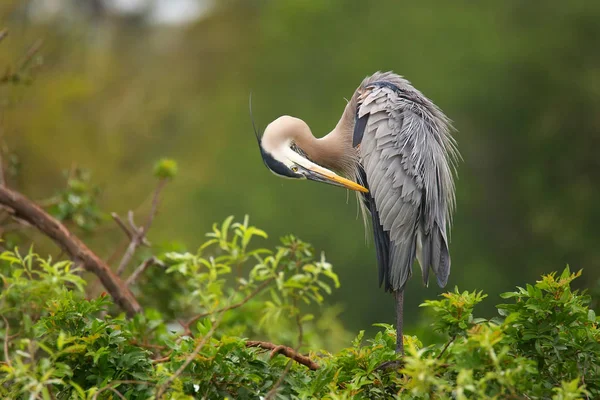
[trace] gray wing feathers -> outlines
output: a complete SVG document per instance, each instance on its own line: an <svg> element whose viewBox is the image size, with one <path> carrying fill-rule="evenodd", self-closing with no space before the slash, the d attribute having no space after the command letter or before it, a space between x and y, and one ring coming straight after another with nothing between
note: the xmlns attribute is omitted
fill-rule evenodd
<svg viewBox="0 0 600 400"><path fill-rule="evenodd" d="M411 274L414 259L418 258L423 274L423 281L427 283L430 267L435 274L439 285L445 286L450 270L450 258L445 227L451 223L451 212L454 205L454 186L451 166L457 155L455 144L450 134L450 123L439 109L406 81L396 74L378 74L366 79L358 90L360 97L357 112L357 118L368 116L359 150L371 194L375 202L381 225L389 235L390 242L389 255L390 264L388 279L392 290L401 290ZM393 86L377 85L381 82L390 82Z"/></svg>

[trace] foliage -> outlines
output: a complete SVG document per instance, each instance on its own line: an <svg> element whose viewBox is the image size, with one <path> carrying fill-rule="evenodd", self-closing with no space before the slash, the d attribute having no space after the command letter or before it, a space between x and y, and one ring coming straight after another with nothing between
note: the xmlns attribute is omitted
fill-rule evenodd
<svg viewBox="0 0 600 400"><path fill-rule="evenodd" d="M0 295L1 331L5 343L0 370L0 395L4 398L108 399L112 398L143 399L162 394L162 398L180 399L205 398L312 398L345 399L409 398L428 399L507 398L514 397L569 399L600 396L597 364L600 351L597 316L588 308L589 296L570 289L571 283L581 272L544 275L536 284L502 295L512 303L498 305L502 318L487 320L473 317L473 308L486 297L480 292L456 291L442 295L441 299L422 304L433 312L434 328L447 337L447 342L425 345L415 336L404 336L407 352L398 370L378 368L382 363L395 360L395 329L390 325L378 323L379 333L367 340L363 330L348 347L333 353L324 350L333 344L321 338L329 333L318 320L332 317L325 311L314 314L314 304L322 305L326 295L339 286L338 277L322 255L315 259L313 247L292 236L282 238L281 245L272 250L251 247L252 239L267 237L265 232L249 224L248 217L237 223L230 217L211 231L196 252L168 251L160 256L166 266L160 273L174 278L170 306L179 318L190 317L182 326L167 321L160 311L150 308L131 319L106 314L112 303L106 295L88 299L85 294L85 282L69 262L43 259L30 250L23 256L18 249L0 254L0 271L4 286ZM281 355L270 357L263 348L247 347L247 338L266 340L306 352L321 367L314 371ZM326 323L337 325L335 318Z"/></svg>
<svg viewBox="0 0 600 400"><path fill-rule="evenodd" d="M457 207L451 245L453 264L450 287L477 288L492 297L568 263L589 268L578 282L589 288L600 276L600 247L596 245L600 220L600 167L596 149L600 148L600 52L595 51L600 35L600 2L580 0L544 3L533 1L433 2L288 0L264 1L239 0L200 2L217 6L189 25L177 26L154 23L154 11L142 5L180 2L136 1L147 13L148 21L112 5L115 0L47 1L4 0L0 2L0 20L11 32L0 44L0 73L17 70L28 50L41 38L43 45L30 64L34 67L43 55L43 68L26 71L35 78L35 85L11 84L1 85L3 140L23 163L18 187L31 198L43 198L62 183L53 178L73 161L89 169L103 187L102 208L122 215L143 201L155 182L146 165L163 156L178 159L178 176L163 204L168 205L168 218L155 220L152 242L179 240L194 244L216 217L248 213L276 238L290 231L317 244L346 271L344 284L335 296L346 306L344 321L356 331L392 315L383 290L370 296L357 296L358 291L376 285L373 247L363 247L363 230L354 218L354 204L344 205L343 191L317 184L280 181L265 169L256 150L248 110L248 95L253 91L254 113L259 128L281 115L291 114L307 121L316 137L332 130L349 98L363 77L375 71L389 68L403 75L447 113L458 130L456 136L464 161L458 166ZM421 320L416 305L433 295L414 280L407 287L407 323ZM93 249L102 249L122 239L122 232L114 228L85 241ZM479 315L493 316L493 300L480 303Z"/></svg>
<svg viewBox="0 0 600 400"><path fill-rule="evenodd" d="M104 214L100 210L98 204L98 200L101 193L99 187L92 183L89 171L78 168L73 168L72 170L65 172L66 178L66 187L62 190L54 197L45 201L49 205L48 212L55 217L60 220L67 223L71 223L87 232L93 231L104 218Z"/></svg>

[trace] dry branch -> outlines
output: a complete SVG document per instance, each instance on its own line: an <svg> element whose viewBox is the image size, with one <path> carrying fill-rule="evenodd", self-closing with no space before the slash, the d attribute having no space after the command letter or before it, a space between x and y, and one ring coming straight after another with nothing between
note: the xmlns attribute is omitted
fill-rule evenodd
<svg viewBox="0 0 600 400"><path fill-rule="evenodd" d="M147 259L135 269L135 270L128 278L125 283L128 287L135 283L139 277L146 269L152 265L164 266L164 263L155 257L154 256Z"/></svg>
<svg viewBox="0 0 600 400"><path fill-rule="evenodd" d="M258 347L263 349L272 351L271 358L277 354L281 354L307 367L312 370L316 370L321 367L315 362L308 357L299 353L291 347L281 345L277 345L269 342L259 341L246 341L246 347Z"/></svg>
<svg viewBox="0 0 600 400"><path fill-rule="evenodd" d="M51 216L41 208L23 195L4 186L0 186L0 204L12 211L13 215L20 219L25 220L51 239L76 262L81 263L85 270L95 274L99 279L107 291L113 298L116 304L130 316L139 313L142 309L133 295L123 281L116 276L105 263L78 238L74 235L60 222Z"/></svg>
<svg viewBox="0 0 600 400"><path fill-rule="evenodd" d="M264 400L269 400L273 398L277 393L278 389L283 382L289 371L291 367L293 358L291 358L288 362L283 372L277 382L273 386L267 394ZM303 343L303 330L302 321L299 313L296 311L295 319L297 324L298 332L298 343L296 349L292 349L295 354L300 354L298 353ZM286 347L281 345L274 349L271 353L271 357L280 352ZM297 311L297 298L293 297L293 306ZM308 360L312 362L309 358Z"/></svg>
<svg viewBox="0 0 600 400"><path fill-rule="evenodd" d="M149 246L150 244L146 237L147 232L148 232L157 213L160 200L160 194L167 182L167 179L161 179L158 183L153 195L151 210L144 225L139 227L135 224L133 211L128 211L128 216L129 228L124 222L116 213L112 213L111 216L119 226L126 234L130 240L130 242L121 260L117 269L117 275L121 276L134 255L138 247L142 245Z"/></svg>

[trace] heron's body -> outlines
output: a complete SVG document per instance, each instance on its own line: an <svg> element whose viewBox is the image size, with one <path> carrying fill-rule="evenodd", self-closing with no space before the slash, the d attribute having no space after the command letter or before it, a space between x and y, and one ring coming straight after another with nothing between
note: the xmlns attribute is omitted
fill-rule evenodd
<svg viewBox="0 0 600 400"><path fill-rule="evenodd" d="M450 257L448 247L448 229L454 204L454 189L452 165L458 155L452 135L450 122L440 110L406 80L398 75L389 73L375 73L363 81L347 104L339 122L330 133L319 139L315 138L304 121L288 116L281 117L269 124L260 142L264 161L274 173L291 178L306 178L342 186L362 192L363 207L371 217L379 270L379 284L396 295L398 315L398 351L402 353L402 315L403 289L412 272L413 261L418 258L423 274L423 281L427 284L430 269L436 275L438 284L443 287L447 281L450 270Z"/></svg>

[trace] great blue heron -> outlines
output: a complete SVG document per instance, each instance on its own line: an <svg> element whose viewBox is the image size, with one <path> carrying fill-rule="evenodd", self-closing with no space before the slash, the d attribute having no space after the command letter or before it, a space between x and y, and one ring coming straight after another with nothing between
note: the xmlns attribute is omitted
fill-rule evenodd
<svg viewBox="0 0 600 400"><path fill-rule="evenodd" d="M264 163L273 173L286 178L308 179L344 187L361 193L360 205L364 216L370 213L379 270L379 284L395 294L396 304L397 352L403 354L403 293L405 285L412 272L412 266L416 257L420 263L424 284L428 284L429 270L433 270L441 287L446 286L451 264L448 246L448 233L455 202L453 172L456 161L459 156L449 120L437 106L402 77L391 72L378 73L364 79L346 106L342 116L335 128L323 138L315 138L307 124L300 119L288 116L279 117L267 126L261 139L254 126Z"/></svg>

